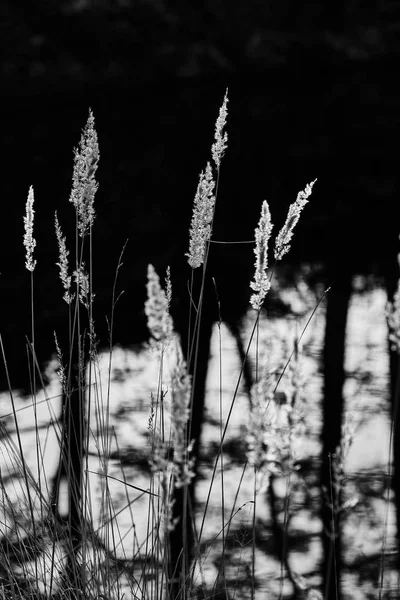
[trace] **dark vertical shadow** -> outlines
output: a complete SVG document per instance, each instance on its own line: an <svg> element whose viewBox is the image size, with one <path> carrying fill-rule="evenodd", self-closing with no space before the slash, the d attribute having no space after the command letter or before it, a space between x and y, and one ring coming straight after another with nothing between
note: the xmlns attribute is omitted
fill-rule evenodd
<svg viewBox="0 0 400 600"><path fill-rule="evenodd" d="M341 570L341 545L340 526L337 515L332 511L332 499L334 505L337 500L336 491L332 485L332 473L331 458L341 441L341 429L343 417L343 388L345 377L344 363L345 355L345 339L348 308L352 290L351 273L342 267L339 271L332 271L333 279L332 286L327 296L326 322L324 352L324 387L323 410L321 485L323 490L322 497L322 510L324 562L323 566L324 598L328 600L336 600L341 598L340 584Z"/></svg>
<svg viewBox="0 0 400 600"><path fill-rule="evenodd" d="M391 486L395 494L397 536L397 568L400 569L400 554L399 550L400 546L400 412L399 408L400 396L400 354L393 349L393 344L388 340L389 350L390 380L391 406L393 457L393 466ZM388 296L389 301L393 301L393 297L397 289L397 285L399 274L399 266L394 256L387 262L385 272L385 279Z"/></svg>
<svg viewBox="0 0 400 600"><path fill-rule="evenodd" d="M76 587L78 599L84 592L84 580L81 571L82 567L77 556L82 547L83 535L83 497L82 492L83 470L83 446L84 424L84 389L76 382L79 375L78 365L74 364L71 370L71 390L64 398L65 411L64 428L63 434L64 442L64 455L63 460L66 467L66 479L68 487L68 522L70 533L71 545L68 562L68 581Z"/></svg>
<svg viewBox="0 0 400 600"><path fill-rule="evenodd" d="M52 482L51 497L51 503L54 521L63 521L66 526L66 541L68 552L64 575L66 587L73 589L77 598L83 598L85 591L85 578L83 570L82 559L80 555L84 541L84 530L85 526L84 517L83 470L85 431L85 381L79 365L78 349L74 348L70 356L71 366L68 378L68 388L63 393L62 401L60 458L56 475ZM63 484L66 484L68 499L68 509L65 517L60 518L60 489Z"/></svg>
<svg viewBox="0 0 400 600"><path fill-rule="evenodd" d="M192 358L189 362L189 371L192 377L193 395L191 426L188 436L188 443L193 441L192 456L195 460L194 469L194 477L186 490L180 489L175 490L174 495L173 517L177 524L169 536L170 554L170 574L172 581L170 598L175 599L183 597L182 588L190 583L190 565L200 550L197 546L197 533L194 527L194 518L196 510L196 488L199 477L198 468L205 405L207 372L210 356L210 344L214 324L221 319L233 336L240 361L244 365L242 379L245 389L250 392L252 380L251 365L245 358L245 350L240 334L239 321L245 314L249 304L250 291L245 282L249 279L246 263L239 269L231 251L225 256L225 250L216 252L213 248L206 278L200 324L200 332L196 351L188 347L188 328L189 318L188 311L183 308L185 303L183 300L177 315L174 315L174 321L181 335L183 354L187 357L193 352ZM189 300L187 289L182 287L180 297L185 300L188 308ZM196 332L192 330L189 337L195 336ZM194 318L192 315L192 329L194 326ZM198 297L194 291L194 298Z"/></svg>
<svg viewBox="0 0 400 600"><path fill-rule="evenodd" d="M188 487L174 490L173 518L176 522L174 529L170 532L169 539L170 561L171 599L184 598L183 589L188 586L190 578L190 563L194 553L195 535L193 524L195 508L195 492L198 475L198 465L200 442L204 411L206 382L213 320L205 311L201 323L196 365L192 362L189 367L189 371L192 376L193 386L193 401L190 433L188 432L188 443L193 440L192 456L195 460L194 477ZM186 338L184 333L182 339ZM188 351L185 347L184 352Z"/></svg>

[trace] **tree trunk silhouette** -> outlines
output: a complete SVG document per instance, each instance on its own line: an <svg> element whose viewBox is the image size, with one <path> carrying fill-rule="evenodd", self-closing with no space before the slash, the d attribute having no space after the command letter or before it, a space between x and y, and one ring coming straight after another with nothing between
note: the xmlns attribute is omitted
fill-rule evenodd
<svg viewBox="0 0 400 600"><path fill-rule="evenodd" d="M174 488L173 501L174 501L172 518L177 523L169 535L169 554L170 599L185 598L184 589L190 581L190 564L193 553L195 540L193 523L195 502L195 489L198 470L197 465L199 454L200 439L204 412L206 381L210 349L210 343L213 324L212 318L205 310L201 320L198 350L196 361L192 360L189 366L189 372L192 376L193 390L193 403L191 413L191 427L188 433L188 443L193 440L192 456L195 460L194 473L196 474L187 488ZM183 351L186 356L188 351L187 344L182 336Z"/></svg>
<svg viewBox="0 0 400 600"><path fill-rule="evenodd" d="M172 519L176 519L176 525L169 535L169 575L171 583L170 592L170 599L184 598L183 588L188 586L190 581L190 568L191 562L197 553L194 525L195 505L195 491L198 478L198 464L201 434L203 425L207 376L210 353L210 345L213 327L219 318L218 304L214 284L209 280L205 287L198 345L196 358L189 362L189 372L192 376L193 396L191 427L188 433L188 443L193 440L192 456L195 460L194 469L194 477L186 490L182 488L174 490ZM227 318L224 322L233 336L240 361L244 364L242 380L247 391L250 392L252 381L251 365L245 358L245 349L241 339L238 323L240 315L245 313L240 302L237 309L233 299L228 310L225 311ZM182 335L182 347L184 356L188 356L189 351L187 333ZM181 321L180 331L185 332L184 321ZM246 296L246 307L249 300Z"/></svg>
<svg viewBox="0 0 400 600"><path fill-rule="evenodd" d="M72 353L71 359L72 363L69 377L68 390L63 393L62 404L62 418L61 455L57 474L53 483L52 498L51 502L55 519L59 520L59 500L61 483L65 483L67 487L68 499L68 512L66 517L67 529L68 559L65 569L65 585L72 588L78 599L84 596L84 580L81 561L77 556L82 547L84 521L83 506L83 462L85 429L84 424L84 407L85 389L81 379L85 375L79 372L78 349Z"/></svg>
<svg viewBox="0 0 400 600"><path fill-rule="evenodd" d="M322 497L322 513L324 562L323 566L324 596L325 600L335 600L341 597L340 588L341 558L341 543L340 528L337 515L333 512L332 501L334 506L339 499L335 495L335 490L332 485L332 475L331 458L341 441L341 430L343 415L343 386L345 378L344 362L345 356L345 338L348 308L352 290L351 281L351 274L343 268L337 273L337 277L327 295L326 325L324 351L324 388L323 411L321 484L323 492Z"/></svg>
<svg viewBox="0 0 400 600"><path fill-rule="evenodd" d="M287 532L288 524L284 520L284 525L279 524L279 517L278 500L275 491L274 485L277 478L275 474L271 474L266 494L268 499L271 513L271 529L274 545L274 550L275 558L280 562L281 568L281 591L286 577L292 582L293 590L290 600L299 600L301 597L301 592L293 576L288 560L289 556L288 537Z"/></svg>
<svg viewBox="0 0 400 600"><path fill-rule="evenodd" d="M72 551L70 555L72 564L70 576L77 588L83 590L83 583L81 573L81 566L77 560L77 553L82 545L83 521L82 491L83 481L83 447L84 425L84 390L76 381L76 375L79 376L77 364L72 371L73 375L71 381L72 391L65 396L65 423L64 446L66 470L66 476L68 484L68 513Z"/></svg>
<svg viewBox="0 0 400 600"><path fill-rule="evenodd" d="M395 494L396 506L397 546L398 550L397 555L397 568L400 569L400 472L400 408L399 404L400 400L400 354L393 349L389 340L390 379L391 405L391 415L393 431L393 472L391 484ZM388 298L391 302L396 291L399 272L398 265L392 261L388 261L388 269L385 275L386 286L388 294ZM391 266L393 267L390 271Z"/></svg>

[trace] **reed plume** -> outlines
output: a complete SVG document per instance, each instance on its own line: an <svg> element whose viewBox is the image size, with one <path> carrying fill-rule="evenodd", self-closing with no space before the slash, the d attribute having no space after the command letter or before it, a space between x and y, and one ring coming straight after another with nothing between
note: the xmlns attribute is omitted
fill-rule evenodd
<svg viewBox="0 0 400 600"><path fill-rule="evenodd" d="M220 108L219 115L216 122L215 129L215 141L212 146L211 150L213 159L216 167L218 171L219 171L222 158L227 147L228 136L226 132L223 132L226 122L228 111L227 112L228 94L228 90L226 90L222 106Z"/></svg>
<svg viewBox="0 0 400 600"><path fill-rule="evenodd" d="M309 196L311 195L313 186L317 180L317 179L306 185L305 191L300 191L297 196L296 201L290 205L285 223L278 235L275 241L275 248L274 252L275 260L281 260L284 255L287 254L290 249L290 242L293 236L294 229L299 220L301 212L308 201Z"/></svg>
<svg viewBox="0 0 400 600"><path fill-rule="evenodd" d="M271 285L270 280L267 274L268 262L268 244L271 234L273 226L269 209L268 202L264 200L261 211L261 215L258 226L255 230L255 239L256 245L254 252L256 256L254 281L250 282L250 286L256 293L251 296L250 303L254 309L259 310L264 302L265 297L269 290Z"/></svg>
<svg viewBox="0 0 400 600"><path fill-rule="evenodd" d="M95 295L94 293L90 293L90 289L89 276L85 268L85 264L83 261L73 273L74 280L77 285L79 292L79 300L88 311L91 304L93 302Z"/></svg>
<svg viewBox="0 0 400 600"><path fill-rule="evenodd" d="M66 238L63 234L58 220L57 212L55 212L55 229L57 240L59 252L59 262L55 264L59 267L60 273L60 279L63 285L65 292L63 296L63 300L70 305L75 295L70 292L72 277L68 274L69 270L69 260L68 262L69 251L66 246Z"/></svg>
<svg viewBox="0 0 400 600"><path fill-rule="evenodd" d="M190 233L189 252L187 253L189 265L194 269L199 267L205 260L206 250L207 244L211 237L216 198L213 193L215 185L212 166L208 161L205 170L201 172L197 189L194 201L193 212L190 229ZM222 158L227 147L228 135L223 130L225 126L228 112L227 107L228 97L226 91L222 105L219 111L219 115L216 121L214 141L211 148L212 157L218 174Z"/></svg>
<svg viewBox="0 0 400 600"><path fill-rule="evenodd" d="M36 241L33 236L34 211L33 207L34 201L34 191L32 186L30 186L27 199L26 206L26 214L24 218L24 227L25 231L24 236L24 244L26 252L26 258L25 263L26 269L33 273L36 265L36 260L33 259L33 253L36 246Z"/></svg>
<svg viewBox="0 0 400 600"><path fill-rule="evenodd" d="M94 125L94 117L92 111L89 109L89 116L80 140L79 149L75 149L75 153L71 195L69 200L75 206L77 217L77 226L81 237L85 236L93 224L95 216L94 206L94 198L98 188L98 184L95 179L95 175L100 155L99 150L97 134Z"/></svg>
<svg viewBox="0 0 400 600"><path fill-rule="evenodd" d="M145 303L145 313L147 317L147 326L152 338L152 343L157 345L168 344L172 339L174 334L173 327L173 321L169 311L172 295L172 290L170 274L170 268L167 269L166 284L166 292L161 288L159 277L153 266L149 263L147 274L148 281L146 286L148 298Z"/></svg>
<svg viewBox="0 0 400 600"><path fill-rule="evenodd" d="M211 236L211 227L215 205L215 197L213 194L215 183L213 178L211 165L208 161L205 171L201 171L199 182L194 201L193 213L190 230L189 254L187 253L189 265L194 269L200 267L204 261L206 249L206 245Z"/></svg>

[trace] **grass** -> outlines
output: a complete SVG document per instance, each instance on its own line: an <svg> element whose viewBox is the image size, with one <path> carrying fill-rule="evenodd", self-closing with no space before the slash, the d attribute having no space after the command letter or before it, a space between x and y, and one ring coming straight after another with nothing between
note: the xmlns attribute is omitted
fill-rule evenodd
<svg viewBox="0 0 400 600"><path fill-rule="evenodd" d="M9 382L9 395L15 436L11 436L6 423L1 425L1 449L9 470L1 474L0 524L2 532L0 552L0 594L4 599L50 597L70 599L93 598L161 598L259 598L260 574L258 566L260 545L274 557L274 579L269 591L277 598L294 597L320 598L329 597L317 572L307 578L297 573L289 559L289 529L300 497L318 507L320 498L311 498L304 446L309 431L301 339L327 292L319 293L302 330L295 331L278 360L263 338L264 301L280 271L280 261L289 250L293 233L316 181L310 183L289 208L287 219L274 241L274 264L269 267L268 256L273 227L267 201L262 202L260 219L255 231L255 274L249 286L250 319L243 360L238 369L233 393L226 399L224 375L223 323L218 321L218 412L216 425L219 437L210 466L210 477L202 499L202 516L195 513L193 490L204 478L192 430L199 348L208 257L213 248L212 229L222 161L227 145L226 123L228 97L226 93L217 119L211 160L200 176L189 235L188 352L185 357L170 314L174 274L167 272L164 287L152 264L148 269L148 299L145 306L150 338L147 351L156 368L147 426L147 447L142 451L149 468L143 473L126 466L110 416L115 353L112 324L118 301L118 274L124 257L122 251L113 281L107 367L102 366L93 316L92 233L95 222L96 171L99 158L97 136L91 111L75 155L71 202L75 211L76 229L72 271L69 262L70 252L56 214L54 227L59 249L60 278L68 308L68 347L63 348L55 335L58 411L43 382L35 352L35 287L34 190L29 190L25 220L26 267L31 280L31 331L26 345L31 382L32 430L36 440L28 460L21 429L21 414ZM346 456L355 434L346 421L341 446L331 460L331 486L325 492L332 516L332 550L340 534L342 517L358 503L355 495L344 499ZM254 364L254 377L239 451L240 475L234 489L229 476L229 432L242 389L246 360ZM59 454L57 471L49 473L45 467L50 444ZM218 530L210 539L209 531L217 496L220 508ZM258 511L268 505L271 535L267 537ZM329 576L340 586L338 566L332 558ZM50 427L42 428L43 406L49 411ZM384 588L385 560L381 565L380 591ZM7 372L7 357L1 341L2 358ZM386 556L386 526L381 553ZM236 524L243 513L248 515L239 528ZM118 517L122 512L125 520L123 530Z"/></svg>

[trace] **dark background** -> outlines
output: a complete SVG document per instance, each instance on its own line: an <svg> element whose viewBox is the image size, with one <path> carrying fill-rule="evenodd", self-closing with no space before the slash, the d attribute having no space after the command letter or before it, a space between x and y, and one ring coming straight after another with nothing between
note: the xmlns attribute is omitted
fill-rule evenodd
<svg viewBox="0 0 400 600"><path fill-rule="evenodd" d="M276 229L282 225L288 206L309 181L318 178L310 204L306 207L288 261L297 262L307 260L332 264L337 278L342 270L382 271L390 261L395 264L399 223L396 210L399 190L397 149L399 136L398 71L400 12L395 3L340 2L333 4L285 2L130 2L41 0L36 2L3 2L0 6L2 51L1 75L2 233L0 237L1 330L13 378L23 379L24 336L30 331L30 278L24 267L23 218L29 185L34 185L36 250L35 291L36 328L41 333L36 352L45 361L55 328L61 336L68 308L62 304L53 221L56 209L70 248L74 245L74 214L69 202L73 157L90 106L94 111L101 153L94 234L94 259L95 317L101 343L108 343L104 314L110 313L111 289L118 257L125 240L129 238L118 288L126 290L116 313L115 340L131 344L146 337L143 308L147 262L153 262L161 274L170 263L175 291L174 309L178 314L189 272L184 255L188 247L188 230L199 173L209 159L215 121L225 90L229 87L228 150L223 162L215 221L215 240L252 240L263 198L269 201ZM247 306L253 266L252 246L213 247L210 270L219 283L223 317L238 316Z"/></svg>

